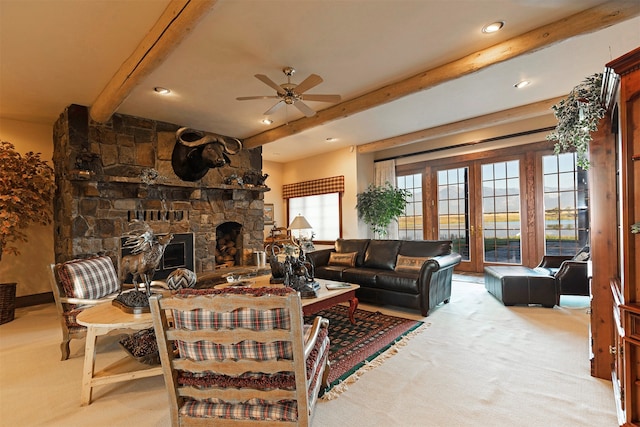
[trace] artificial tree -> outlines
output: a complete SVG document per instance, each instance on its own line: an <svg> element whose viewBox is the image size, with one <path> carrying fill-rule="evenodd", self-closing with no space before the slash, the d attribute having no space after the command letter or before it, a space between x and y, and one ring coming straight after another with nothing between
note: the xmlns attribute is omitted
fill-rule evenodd
<svg viewBox="0 0 640 427"><path fill-rule="evenodd" d="M411 193L407 190L398 188L393 186L388 182L383 185L377 186L373 184L369 184L367 190L361 193L357 194L357 203L356 208L359 216L370 228L374 233L383 237L387 235L387 229L390 223L395 220L404 213Z"/></svg>
<svg viewBox="0 0 640 427"><path fill-rule="evenodd" d="M52 205L55 187L54 174L53 168L40 158L40 153L29 152L23 155L16 151L12 143L5 141L0 141L0 261L5 252L9 254L20 255L16 243L20 241L27 242L26 230L29 225L34 224L49 225L52 220Z"/></svg>
<svg viewBox="0 0 640 427"><path fill-rule="evenodd" d="M606 109L602 100L602 82L603 76L600 72L588 77L580 84L572 89L568 96L552 107L558 123L553 132L547 136L548 140L556 141L554 148L556 154L575 150L577 154L577 165L585 170L589 168L588 152L589 148L589 143L592 139L591 133L597 131L598 122L605 116Z"/></svg>

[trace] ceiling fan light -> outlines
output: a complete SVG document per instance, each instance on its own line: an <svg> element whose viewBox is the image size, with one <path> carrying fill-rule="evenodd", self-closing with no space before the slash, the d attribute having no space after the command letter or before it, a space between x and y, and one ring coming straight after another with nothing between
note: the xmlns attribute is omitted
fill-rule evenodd
<svg viewBox="0 0 640 427"><path fill-rule="evenodd" d="M497 21L490 24L486 25L482 28L482 32L487 34L496 32L502 29L505 23L504 21Z"/></svg>

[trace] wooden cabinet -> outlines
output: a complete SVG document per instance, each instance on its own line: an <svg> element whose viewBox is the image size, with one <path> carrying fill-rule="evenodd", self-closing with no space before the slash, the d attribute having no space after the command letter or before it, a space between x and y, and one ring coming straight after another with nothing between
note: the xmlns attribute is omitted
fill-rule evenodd
<svg viewBox="0 0 640 427"><path fill-rule="evenodd" d="M607 369L611 376L618 409L619 425L640 426L640 234L631 234L631 225L640 221L640 123L640 48L606 64L605 75L606 99L611 99L611 106L604 132L594 142L592 153L596 161L591 182L597 183L592 193L600 203L592 213L592 229L591 234L593 267L592 290L592 374L605 379ZM611 212L616 212L616 221L611 220Z"/></svg>

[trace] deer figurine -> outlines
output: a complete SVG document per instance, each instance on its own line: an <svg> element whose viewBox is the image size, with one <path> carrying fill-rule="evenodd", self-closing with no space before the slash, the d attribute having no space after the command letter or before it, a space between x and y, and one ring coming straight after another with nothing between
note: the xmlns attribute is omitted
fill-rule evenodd
<svg viewBox="0 0 640 427"><path fill-rule="evenodd" d="M147 224L143 223L144 232L138 234L132 233L125 243L125 247L131 248L131 254L122 257L120 265L120 280L123 284L128 274L132 274L135 289L138 289L138 284L140 279L144 281L146 295L151 296L151 282L157 266L158 266L166 248L173 238L173 234L169 234L156 236Z"/></svg>

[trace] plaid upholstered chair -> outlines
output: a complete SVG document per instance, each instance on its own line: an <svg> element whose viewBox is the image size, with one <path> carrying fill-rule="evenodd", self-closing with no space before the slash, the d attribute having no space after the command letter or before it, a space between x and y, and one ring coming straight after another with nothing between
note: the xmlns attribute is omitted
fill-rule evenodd
<svg viewBox="0 0 640 427"><path fill-rule="evenodd" d="M203 290L183 289L172 297L152 296L150 300L151 311L169 398L172 425L295 425L308 426L319 391L326 386L329 353L328 320L317 317L312 325L303 327L301 303L299 295L289 288L264 288L248 289L228 288L221 290Z"/></svg>
<svg viewBox="0 0 640 427"><path fill-rule="evenodd" d="M62 360L68 359L70 352L69 344L71 339L78 339L86 337L86 327L79 325L76 321L77 315L83 310L94 305L111 300L117 296L121 288L119 280L111 258L104 256L74 260L58 264L50 264L50 280L55 302L60 318L63 337L61 345Z"/></svg>

